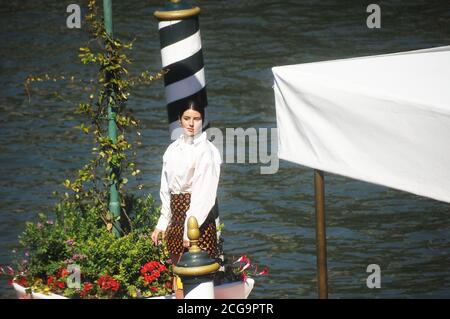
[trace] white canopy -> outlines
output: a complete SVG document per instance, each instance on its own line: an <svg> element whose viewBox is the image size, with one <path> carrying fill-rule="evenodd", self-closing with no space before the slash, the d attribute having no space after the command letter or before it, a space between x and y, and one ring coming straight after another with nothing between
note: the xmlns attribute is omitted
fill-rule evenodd
<svg viewBox="0 0 450 319"><path fill-rule="evenodd" d="M275 67L273 69L278 132L278 154L279 158L320 170L386 186L450 203L450 46L431 49L376 56Z"/></svg>

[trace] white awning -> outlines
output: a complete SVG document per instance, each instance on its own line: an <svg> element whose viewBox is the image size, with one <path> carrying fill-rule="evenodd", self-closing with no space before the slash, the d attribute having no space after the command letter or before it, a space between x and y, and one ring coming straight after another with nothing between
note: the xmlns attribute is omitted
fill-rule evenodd
<svg viewBox="0 0 450 319"><path fill-rule="evenodd" d="M279 158L313 168L405 191L450 203L450 46L436 48L392 54L340 60L274 67L273 72L279 145L278 150Z"/></svg>

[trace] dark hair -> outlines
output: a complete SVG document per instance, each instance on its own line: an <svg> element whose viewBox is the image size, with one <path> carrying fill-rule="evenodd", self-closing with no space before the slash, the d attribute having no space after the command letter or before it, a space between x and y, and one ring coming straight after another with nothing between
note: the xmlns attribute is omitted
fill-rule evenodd
<svg viewBox="0 0 450 319"><path fill-rule="evenodd" d="M189 100L184 106L179 109L178 115L178 119L182 119L181 118L183 114L186 110L193 110L199 112L201 115L202 120L204 123L204 109L192 100Z"/></svg>

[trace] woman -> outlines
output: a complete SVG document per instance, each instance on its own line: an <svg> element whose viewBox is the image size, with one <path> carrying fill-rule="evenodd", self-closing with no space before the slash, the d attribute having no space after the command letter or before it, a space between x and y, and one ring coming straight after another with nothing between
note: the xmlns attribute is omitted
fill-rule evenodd
<svg viewBox="0 0 450 319"><path fill-rule="evenodd" d="M161 178L160 196L162 203L161 215L151 237L155 245L159 244L158 238L161 233L166 240L168 249L174 264L178 262L185 249L189 247L189 241L187 235L187 221L190 216L196 217L200 228L199 246L213 258L218 256L216 226L212 211L215 203L220 171L221 158L218 149L206 138L206 132L202 132L202 125L204 118L204 110L191 101L181 110L178 116L179 122L183 132L167 149L163 157L163 164Z"/></svg>

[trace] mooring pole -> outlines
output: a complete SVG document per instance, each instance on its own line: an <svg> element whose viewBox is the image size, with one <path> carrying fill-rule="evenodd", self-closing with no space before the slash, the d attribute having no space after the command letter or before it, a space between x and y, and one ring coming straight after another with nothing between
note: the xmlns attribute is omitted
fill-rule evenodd
<svg viewBox="0 0 450 319"><path fill-rule="evenodd" d="M187 234L190 241L190 247L188 252L184 253L177 265L173 267L173 272L182 278L183 288L184 299L214 299L214 275L221 266L214 260L212 260L206 252L201 250L198 245L198 241L200 234L198 223L195 217L191 216L188 220L188 229Z"/></svg>
<svg viewBox="0 0 450 319"><path fill-rule="evenodd" d="M171 0L165 2L165 6L159 10L155 11L154 15L158 20L158 26L160 38L162 65L162 68L169 71L164 75L165 93L167 106L169 129L169 133L172 140L178 139L182 132L178 119L179 110L184 108L189 101L193 101L204 110L205 116L203 123L203 130L207 129L209 124L207 95L206 90L206 83L201 39L199 21L200 8L196 6L194 7L182 0Z"/></svg>
<svg viewBox="0 0 450 319"><path fill-rule="evenodd" d="M318 170L314 170L315 199L316 221L316 246L317 264L318 290L320 299L328 299L328 288L327 265L327 258L326 235L325 212L324 177L323 171Z"/></svg>
<svg viewBox="0 0 450 319"><path fill-rule="evenodd" d="M110 189L109 208L112 215L112 232L116 237L120 237L122 230L120 224L120 207L118 187L119 171L110 167L110 172L109 172L111 179ZM107 35L111 38L113 37L112 5L112 0L103 0L104 24ZM108 101L108 135L114 144L117 142L117 135L116 114L115 107L114 109ZM105 79L107 84L110 79L110 74L106 70ZM114 93L109 86L107 95L113 95Z"/></svg>
<svg viewBox="0 0 450 319"><path fill-rule="evenodd" d="M179 137L182 132L178 119L179 110L183 108L189 101L193 101L204 110L205 116L202 127L205 132L210 126L208 111L208 107L203 51L200 33L199 16L201 9L197 6L192 6L185 1L181 0L170 0L165 2L165 6L154 12L154 16L158 19L158 25L161 49L162 67L168 71L164 76L166 103L168 117L169 131L170 138L173 140ZM213 210L216 226L220 225L218 202L216 198L216 202Z"/></svg>

